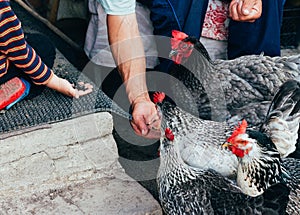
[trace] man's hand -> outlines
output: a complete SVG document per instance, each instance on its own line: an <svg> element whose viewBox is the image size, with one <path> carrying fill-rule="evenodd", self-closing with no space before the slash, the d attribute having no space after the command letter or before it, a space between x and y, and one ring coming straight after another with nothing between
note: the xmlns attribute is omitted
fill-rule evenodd
<svg viewBox="0 0 300 215"><path fill-rule="evenodd" d="M131 104L133 109L132 116L133 117L131 124L136 134L148 138L160 138L160 122L155 105L151 101L149 97L146 82L146 65L143 44L141 39L135 14L130 14L121 16L113 15L107 15L108 31L108 36L111 47L111 49L119 71L121 75L126 88L128 99Z"/></svg>
<svg viewBox="0 0 300 215"><path fill-rule="evenodd" d="M262 0L232 0L229 7L229 16L233 19L231 20L246 22L253 22L257 19L261 17L262 11Z"/></svg>
<svg viewBox="0 0 300 215"><path fill-rule="evenodd" d="M132 113L133 119L131 122L131 124L136 134L147 138L154 139L159 139L161 135L160 130L160 118L156 109L155 105L150 100L142 98L137 98L132 105L133 111Z"/></svg>

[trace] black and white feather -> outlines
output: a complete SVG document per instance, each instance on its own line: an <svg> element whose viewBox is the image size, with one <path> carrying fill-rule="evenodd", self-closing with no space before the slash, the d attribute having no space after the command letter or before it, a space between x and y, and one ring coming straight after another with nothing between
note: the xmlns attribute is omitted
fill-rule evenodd
<svg viewBox="0 0 300 215"><path fill-rule="evenodd" d="M285 193L285 188L278 188L279 184L286 184L291 191L286 202L289 215L298 212L300 199L299 192L300 177L299 170L294 166L300 166L300 159L290 158L283 158L290 155L283 153L286 151L291 152L294 150L293 154L298 153L299 149L297 142L299 130L299 110L298 105L300 98L299 83L294 80L289 80L282 85L277 92L273 100L269 109L269 115L264 117L266 118L259 131L247 130L247 136L240 136L251 142L246 148L240 148L243 150L249 149L249 154L242 158L238 158L229 154L227 150L222 150L221 146L231 135L233 128L224 123L201 119L183 110L167 99L157 104L162 117L162 129L169 128L173 131L176 138L170 148L176 145L176 150L171 154L164 147L164 143L169 141L164 138L162 139L161 150L161 154L167 154L167 161L162 155L158 182L162 187L160 189L161 195L167 195L165 192L169 193L168 195L175 195L173 192L186 196L186 193L182 187L178 187L170 183L182 183L182 181L192 184L190 188L192 192L202 193L205 197L203 201L207 203L209 201L206 192L208 187L212 186L209 181L213 181L212 178L206 176L212 173L218 182L225 176L235 178L241 192L248 196L259 197L266 195L275 187L280 194L280 189ZM278 121L285 125L285 130L277 130L278 126L270 126L274 117ZM288 143L285 150L278 150L276 146L284 145ZM284 132L283 137L275 139L277 132ZM176 198L181 201L192 201L179 198L176 193ZM199 181L194 182L193 179L200 177ZM168 199L168 196L161 196L161 199ZM175 186L174 190L167 190L171 187ZM201 191L192 186L199 186ZM167 187L163 187L166 179ZM224 184L217 189L223 189ZM234 185L230 189L235 190ZM207 185L200 186L199 183ZM190 177L185 177L187 173ZM166 171L164 169L172 168ZM171 202L176 201L173 198ZM271 194L268 198L272 198Z"/></svg>
<svg viewBox="0 0 300 215"><path fill-rule="evenodd" d="M194 168L186 164L181 158L178 146L182 139L174 134L175 138L171 141L165 136L161 137L160 154L160 165L157 178L160 202L163 209L166 214L200 214L238 214L285 214L289 194L289 190L282 182L273 186L261 195L253 197L243 194L239 188L235 184L218 173L210 169L206 170Z"/></svg>
<svg viewBox="0 0 300 215"><path fill-rule="evenodd" d="M299 153L295 149L300 146L299 139L299 132L300 110L300 82L290 80L284 83L280 88L273 99L268 112L267 117L265 121L262 125L260 130L268 136L276 146L282 157L286 157L292 153L296 152L290 156L300 158Z"/></svg>
<svg viewBox="0 0 300 215"><path fill-rule="evenodd" d="M231 60L210 60L208 53L199 40L193 37L188 36L177 45L173 45L171 53L172 57L182 56L180 64L175 64L171 67L170 72L178 81L169 85L173 88L174 95L172 99L185 110L204 119L210 119L218 121L222 121L231 117L237 117L246 119L251 126L256 126L262 123L270 102L277 89L286 81L290 79L296 79L300 74L300 55L285 57L272 57L261 55L252 55L244 56ZM190 48L182 49L183 45L181 43L187 44ZM186 50L189 51L193 49L190 55L185 54ZM183 90L182 84L187 88ZM258 112L257 109L265 112Z"/></svg>
<svg viewBox="0 0 300 215"><path fill-rule="evenodd" d="M241 130L242 124L229 139L230 150L239 157L239 162L237 174L237 183L243 192L251 196L259 196L273 185L279 183L286 183L291 191L289 196L288 211L295 210L299 211L300 207L300 172L299 174L300 159L296 156L299 151L297 144L298 139L300 116L300 84L295 80L288 80L277 91L272 101L266 118L260 129L256 131L250 130Z"/></svg>

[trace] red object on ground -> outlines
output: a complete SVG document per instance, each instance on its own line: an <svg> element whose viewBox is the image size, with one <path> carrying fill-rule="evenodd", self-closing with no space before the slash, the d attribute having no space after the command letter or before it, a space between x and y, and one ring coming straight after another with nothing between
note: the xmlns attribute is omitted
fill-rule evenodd
<svg viewBox="0 0 300 215"><path fill-rule="evenodd" d="M14 78L0 85L0 110L4 109L5 107L15 101L21 96L22 96L25 91L26 87L24 83L17 77Z"/></svg>

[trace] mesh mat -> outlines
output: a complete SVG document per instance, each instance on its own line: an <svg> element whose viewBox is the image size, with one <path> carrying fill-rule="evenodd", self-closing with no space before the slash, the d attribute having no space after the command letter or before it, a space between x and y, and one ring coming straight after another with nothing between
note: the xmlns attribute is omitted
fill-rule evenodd
<svg viewBox="0 0 300 215"><path fill-rule="evenodd" d="M102 111L111 111L126 118L130 118L129 114L124 111L110 99L100 90L96 90L90 94L77 99L73 99L63 95L50 89L45 89L42 94L32 99L24 100L18 103L11 108L0 115L0 133L12 131L47 123L55 122L91 113ZM72 82L84 81L85 82L90 81L84 76L79 76L79 72L72 72L72 74L68 74L67 79ZM62 73L56 72L59 76L64 77L63 70Z"/></svg>
<svg viewBox="0 0 300 215"><path fill-rule="evenodd" d="M18 103L8 110L0 114L0 134L40 125L64 120L91 113L102 111L111 111L127 118L129 118L129 114L124 111L110 99L100 90L94 90L94 92L78 99L73 99L63 95L50 89L45 89L42 94L32 99L26 99ZM28 32L42 32L51 38L55 45L58 44L63 47L65 51L72 51L68 46L55 35L45 26L43 24L36 20L22 8L14 2L12 0L11 5L15 12L22 23L23 29ZM82 74L59 53L58 54L58 65L57 62L54 71L59 76L68 79L70 82L75 83L79 81L90 82L87 77Z"/></svg>

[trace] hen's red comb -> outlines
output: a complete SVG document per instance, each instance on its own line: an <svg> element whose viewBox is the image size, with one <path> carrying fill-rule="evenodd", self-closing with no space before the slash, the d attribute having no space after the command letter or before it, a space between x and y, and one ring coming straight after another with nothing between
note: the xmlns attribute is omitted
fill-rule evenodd
<svg viewBox="0 0 300 215"><path fill-rule="evenodd" d="M172 37L179 40L182 40L188 37L188 35L183 32L181 32L177 30L172 30Z"/></svg>
<svg viewBox="0 0 300 215"><path fill-rule="evenodd" d="M177 30L173 30L172 33L172 37L174 38L171 38L171 47L172 49L176 49L177 48L179 43L184 39L188 37L188 35L184 33Z"/></svg>
<svg viewBox="0 0 300 215"><path fill-rule="evenodd" d="M155 104L160 103L164 100L165 96L165 93L161 92L155 92L153 95L153 101Z"/></svg>
<svg viewBox="0 0 300 215"><path fill-rule="evenodd" d="M227 139L227 142L232 143L233 140L240 134L244 134L246 131L247 125L247 121L244 119L241 124L239 124L233 132L231 136Z"/></svg>
<svg viewBox="0 0 300 215"><path fill-rule="evenodd" d="M165 131L165 135L168 140L173 141L174 139L174 135L171 129L170 128L166 128Z"/></svg>

